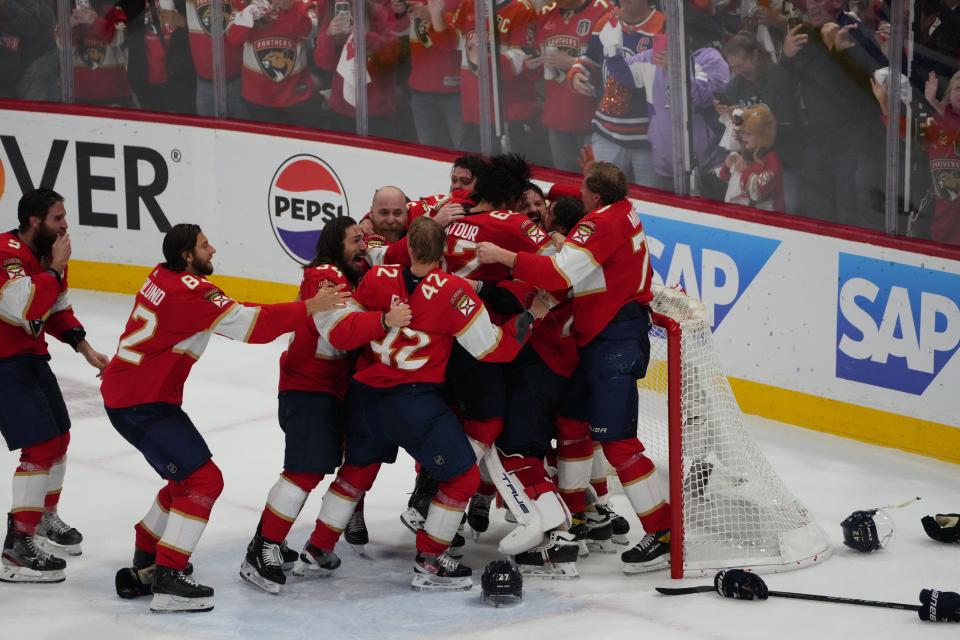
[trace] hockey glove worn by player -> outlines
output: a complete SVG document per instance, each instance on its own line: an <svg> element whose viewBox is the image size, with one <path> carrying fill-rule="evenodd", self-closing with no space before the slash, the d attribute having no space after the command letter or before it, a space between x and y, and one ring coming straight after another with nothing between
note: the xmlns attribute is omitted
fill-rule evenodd
<svg viewBox="0 0 960 640"><path fill-rule="evenodd" d="M960 514L938 514L935 516L925 516L921 521L924 529L928 536L934 540L946 543L960 543Z"/></svg>
<svg viewBox="0 0 960 640"><path fill-rule="evenodd" d="M765 583L758 575L739 569L731 569L718 572L714 579L714 589L721 595L729 598L749 600L757 599L766 600L768 596L768 589Z"/></svg>
<svg viewBox="0 0 960 640"><path fill-rule="evenodd" d="M960 593L940 591L934 589L922 589L919 597L921 604L918 614L921 620L939 622L960 622Z"/></svg>

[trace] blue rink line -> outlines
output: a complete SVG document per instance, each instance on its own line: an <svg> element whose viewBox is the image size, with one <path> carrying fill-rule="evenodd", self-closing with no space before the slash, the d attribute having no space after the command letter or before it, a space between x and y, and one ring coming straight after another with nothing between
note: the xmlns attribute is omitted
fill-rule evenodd
<svg viewBox="0 0 960 640"><path fill-rule="evenodd" d="M364 557L358 556L344 542L336 548L344 564L330 578L303 580L289 575L284 591L278 597L267 594L242 581L238 574L244 546L230 545L230 549L209 553L211 546L201 550L197 559L197 578L216 589L215 609L209 613L151 615L146 612L149 604L145 599L136 614L144 629L183 637L236 638L317 637L344 639L445 637L460 632L488 629L579 610L588 604L587 600L537 588L539 580L525 581L523 602L513 606L496 608L481 602L479 581L483 566L476 561L473 590L462 592L416 592L409 585L412 572L412 544L403 548L381 545L367 545ZM468 550L465 560L470 561L472 554Z"/></svg>

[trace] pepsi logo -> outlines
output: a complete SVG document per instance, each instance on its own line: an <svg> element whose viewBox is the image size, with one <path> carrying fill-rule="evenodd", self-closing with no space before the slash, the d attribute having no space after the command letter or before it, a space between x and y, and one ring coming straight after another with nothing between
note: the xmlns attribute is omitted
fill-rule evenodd
<svg viewBox="0 0 960 640"><path fill-rule="evenodd" d="M321 159L307 154L300 154L287 159L279 168L271 181L268 199L268 207L271 226L280 245L289 256L301 264L306 264L314 257L317 241L325 224L335 218L349 215L348 203L342 183L331 167Z"/></svg>

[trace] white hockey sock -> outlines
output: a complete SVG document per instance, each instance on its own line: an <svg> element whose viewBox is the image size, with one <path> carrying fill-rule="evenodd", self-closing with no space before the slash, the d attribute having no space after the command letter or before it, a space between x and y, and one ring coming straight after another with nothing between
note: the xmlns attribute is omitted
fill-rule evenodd
<svg viewBox="0 0 960 640"><path fill-rule="evenodd" d="M168 516L166 526L158 546L163 546L188 556L193 553L207 525L207 519L183 513L172 508Z"/></svg>
<svg viewBox="0 0 960 640"><path fill-rule="evenodd" d="M656 475L656 469L651 469L646 475L623 484L624 492L636 514L640 517L648 515L664 504L665 500L660 482Z"/></svg>
<svg viewBox="0 0 960 640"><path fill-rule="evenodd" d="M364 492L346 482L339 476L334 483L329 487L323 498L321 508L317 520L336 532L342 532L354 512L357 503Z"/></svg>
<svg viewBox="0 0 960 640"><path fill-rule="evenodd" d="M558 486L561 493L575 492L585 490L589 485L591 475L592 463L592 458L580 459L566 459L558 457Z"/></svg>
<svg viewBox="0 0 960 640"><path fill-rule="evenodd" d="M23 471L19 470L14 473L12 485L13 500L11 513L26 511L44 512L44 499L46 494L49 474L47 470L39 470Z"/></svg>
<svg viewBox="0 0 960 640"><path fill-rule="evenodd" d="M158 540L164 535L168 519L169 512L160 503L156 497L149 510L139 524L156 539Z"/></svg>
<svg viewBox="0 0 960 640"><path fill-rule="evenodd" d="M458 530L466 504L454 500L446 496L442 491L438 491L429 507L423 530L429 537L442 544L449 545Z"/></svg>
<svg viewBox="0 0 960 640"><path fill-rule="evenodd" d="M274 515L288 522L294 522L302 509L309 494L282 475L269 492L266 506Z"/></svg>

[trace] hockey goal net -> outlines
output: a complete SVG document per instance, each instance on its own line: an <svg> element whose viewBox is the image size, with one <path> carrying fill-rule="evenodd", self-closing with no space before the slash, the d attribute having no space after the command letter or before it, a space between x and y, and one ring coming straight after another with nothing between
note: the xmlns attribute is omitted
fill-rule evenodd
<svg viewBox="0 0 960 640"><path fill-rule="evenodd" d="M651 359L646 377L639 382L640 400L638 435L669 484L669 498L673 508L671 572L674 578L705 575L722 568L739 567L761 572L776 572L797 569L827 558L832 550L828 538L806 509L787 489L747 431L742 414L718 358L704 305L677 289L655 286L651 308L654 320L651 332Z"/></svg>

